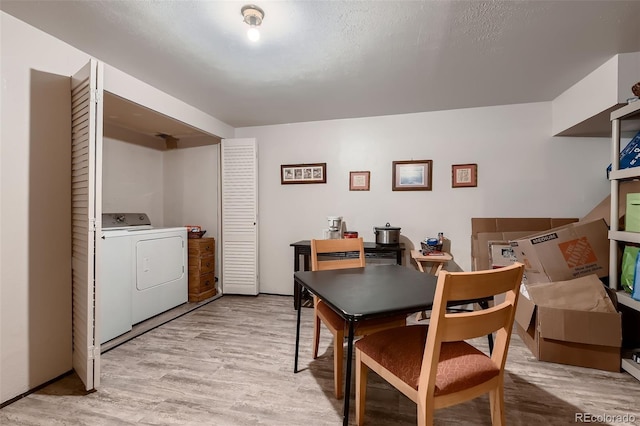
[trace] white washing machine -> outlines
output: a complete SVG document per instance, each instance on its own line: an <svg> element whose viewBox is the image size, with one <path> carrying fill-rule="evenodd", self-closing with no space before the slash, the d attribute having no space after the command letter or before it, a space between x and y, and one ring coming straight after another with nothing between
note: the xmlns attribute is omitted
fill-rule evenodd
<svg viewBox="0 0 640 426"><path fill-rule="evenodd" d="M187 264L187 231L185 227L165 228L152 228L147 214L127 213L105 213L102 218L102 238L100 306L101 310L101 344L131 330L132 326L188 301Z"/></svg>

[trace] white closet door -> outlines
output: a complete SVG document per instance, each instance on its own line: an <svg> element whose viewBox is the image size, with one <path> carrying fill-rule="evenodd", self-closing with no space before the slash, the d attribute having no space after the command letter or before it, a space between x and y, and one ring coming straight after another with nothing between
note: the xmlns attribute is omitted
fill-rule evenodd
<svg viewBox="0 0 640 426"><path fill-rule="evenodd" d="M96 334L96 292L96 258L99 253L96 246L96 228L100 228L101 211L100 207L102 135L103 130L102 121L103 114L102 101L102 64L93 59L71 78L72 104L72 258L73 302L73 367L85 385L86 390L96 389L100 381L100 352L99 341Z"/></svg>
<svg viewBox="0 0 640 426"><path fill-rule="evenodd" d="M257 207L258 203L257 180L257 145L255 139L223 139L221 149L222 221L222 290L224 294L257 295L259 291L258 270L258 244Z"/></svg>

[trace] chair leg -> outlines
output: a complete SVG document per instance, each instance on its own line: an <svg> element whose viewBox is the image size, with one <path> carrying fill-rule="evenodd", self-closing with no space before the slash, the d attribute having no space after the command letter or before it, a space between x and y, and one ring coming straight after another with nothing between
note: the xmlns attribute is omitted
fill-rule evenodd
<svg viewBox="0 0 640 426"><path fill-rule="evenodd" d="M316 310L314 307L314 329L313 352L313 359L316 359L318 357L318 353L320 336L321 321L319 317L318 318Z"/></svg>
<svg viewBox="0 0 640 426"><path fill-rule="evenodd" d="M344 387L343 378L344 349L344 330L337 330L334 336L334 392L337 399L341 399L343 396L343 391ZM351 360L347 360L347 362L351 362Z"/></svg>
<svg viewBox="0 0 640 426"><path fill-rule="evenodd" d="M369 369L368 366L361 362L361 352L356 349L356 390L355 401L356 405L355 409L356 415L356 425L361 426L364 424L367 383L368 373Z"/></svg>
<svg viewBox="0 0 640 426"><path fill-rule="evenodd" d="M429 409L428 405L426 401L419 400L417 406L417 414L418 426L433 426L434 416L433 409Z"/></svg>
<svg viewBox="0 0 640 426"><path fill-rule="evenodd" d="M313 302L314 324L314 331L313 348L312 355L315 360L318 356L318 351L320 336L321 321L318 312L318 304L320 301L318 297L313 295Z"/></svg>
<svg viewBox="0 0 640 426"><path fill-rule="evenodd" d="M504 395L503 386L501 382L498 386L489 393L490 404L490 408L493 426L501 426L505 424L504 399Z"/></svg>

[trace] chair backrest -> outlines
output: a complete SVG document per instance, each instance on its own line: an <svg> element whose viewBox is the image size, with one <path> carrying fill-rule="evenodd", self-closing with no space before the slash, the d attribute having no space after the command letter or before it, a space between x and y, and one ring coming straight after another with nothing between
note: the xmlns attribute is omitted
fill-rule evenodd
<svg viewBox="0 0 640 426"><path fill-rule="evenodd" d="M441 271L438 280L419 380L419 392L433 392L442 342L461 341L487 335L496 331L496 337L491 358L495 366L503 371L506 359L524 267L520 262L506 267L492 270L468 272L454 272ZM505 294L504 300L487 309L457 313L447 312L447 303L452 301L471 300L500 295Z"/></svg>
<svg viewBox="0 0 640 426"><path fill-rule="evenodd" d="M343 239L311 240L311 267L312 271L352 268L361 267L365 266L364 244L362 238L346 238ZM326 254L328 255L336 253L339 257L331 257L323 260L321 255ZM358 257L354 257L357 252Z"/></svg>

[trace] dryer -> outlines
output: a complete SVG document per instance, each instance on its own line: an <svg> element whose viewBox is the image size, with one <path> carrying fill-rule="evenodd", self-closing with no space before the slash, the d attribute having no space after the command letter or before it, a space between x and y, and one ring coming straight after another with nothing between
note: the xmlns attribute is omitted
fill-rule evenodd
<svg viewBox="0 0 640 426"><path fill-rule="evenodd" d="M148 217L145 213L105 213L102 217L102 228L101 275L99 296L101 325L101 344L131 330L134 325L186 302L188 298L187 263L187 231L185 227L163 228L153 228Z"/></svg>
<svg viewBox="0 0 640 426"><path fill-rule="evenodd" d="M187 231L185 227L178 228L158 228L136 231L131 238L135 271L131 288L132 302L132 323L135 324L188 301L187 258Z"/></svg>

